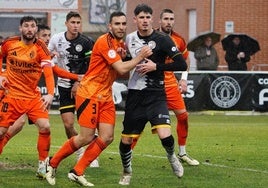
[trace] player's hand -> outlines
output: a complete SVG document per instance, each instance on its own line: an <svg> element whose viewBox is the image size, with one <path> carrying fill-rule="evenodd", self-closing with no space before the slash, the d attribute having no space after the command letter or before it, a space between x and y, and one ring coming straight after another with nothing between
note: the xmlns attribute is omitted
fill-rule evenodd
<svg viewBox="0 0 268 188"><path fill-rule="evenodd" d="M8 85L9 83L6 77L2 76L0 76L0 88L3 89L8 89Z"/></svg>
<svg viewBox="0 0 268 188"><path fill-rule="evenodd" d="M50 94L46 94L48 95L43 95L41 99L43 101L43 105L42 106L44 110L49 110L51 105L53 101L53 98L54 96Z"/></svg>
<svg viewBox="0 0 268 188"><path fill-rule="evenodd" d="M74 98L76 95L77 89L79 85L79 82L75 82L73 85L72 89L71 90L71 98Z"/></svg>
<svg viewBox="0 0 268 188"><path fill-rule="evenodd" d="M142 47L140 52L139 55L142 55L140 56L144 59L152 55L153 53L151 48L147 45L146 45Z"/></svg>
<svg viewBox="0 0 268 188"><path fill-rule="evenodd" d="M119 55L120 55L121 59L125 59L127 55L127 51L123 48L122 47L118 47L117 50L116 50Z"/></svg>
<svg viewBox="0 0 268 188"><path fill-rule="evenodd" d="M179 89L182 94L183 94L187 92L187 80L181 79L179 82Z"/></svg>
<svg viewBox="0 0 268 188"><path fill-rule="evenodd" d="M83 74L79 74L78 77L78 82L80 82L84 76Z"/></svg>
<svg viewBox="0 0 268 188"><path fill-rule="evenodd" d="M135 66L137 67L136 71L142 76L149 72L155 71L156 69L156 64L152 61L149 59L145 58L145 63L139 64Z"/></svg>

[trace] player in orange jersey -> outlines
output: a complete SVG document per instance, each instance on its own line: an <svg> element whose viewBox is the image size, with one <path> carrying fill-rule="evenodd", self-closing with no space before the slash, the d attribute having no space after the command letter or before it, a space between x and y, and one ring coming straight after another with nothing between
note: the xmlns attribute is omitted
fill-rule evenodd
<svg viewBox="0 0 268 188"><path fill-rule="evenodd" d="M121 46L123 38L126 32L126 15L122 12L113 12L110 17L109 24L109 32L99 37L94 45L88 70L81 81L77 91L75 105L76 103L77 116L80 127L80 133L76 136L71 137L50 160L47 169L46 178L49 184L54 185L55 183L55 175L56 169L62 160L73 153L82 146L88 145L83 156L69 173L67 178L83 186L95 186L86 180L84 176L85 169L89 166L92 161L97 158L100 154L114 139L115 111L115 107L112 94L112 85L118 75L126 74L128 72L132 69L141 61L152 54L152 52L149 46L143 47L137 57L127 62L123 62L121 56L125 57L126 55L125 51ZM98 137L95 136L95 129L98 129Z"/></svg>
<svg viewBox="0 0 268 188"><path fill-rule="evenodd" d="M23 114L20 118L15 121L13 125L8 128L8 132L6 133L4 138L0 141L0 150L1 152L3 148L11 138L21 131L25 122L26 114ZM36 172L37 177L42 178L44 178L46 172L45 169L45 163L43 159L43 155L44 155L42 151L39 147L42 146L42 143L39 143L39 141L43 141L42 140L41 138L38 138L38 142L37 147L38 147L39 157L39 161L37 173ZM41 39L45 42L47 42L50 38L50 28L46 26L40 26L38 27L37 38ZM53 66L53 72L54 72L58 75L65 76L66 78L70 78L76 80L80 79L80 77L78 75L69 73L69 72L56 66ZM39 137L43 136L41 135L43 134L39 134ZM29 121L29 124L33 123Z"/></svg>
<svg viewBox="0 0 268 188"><path fill-rule="evenodd" d="M51 58L44 42L40 40L36 40L37 22L35 18L31 16L21 17L19 31L20 29L21 36L12 37L4 41L1 47L1 62L5 61L6 65L6 69L5 73L0 75L0 86L6 90L4 98L1 100L0 109L0 143L2 146L2 142L8 129L21 115L25 114L37 125L39 132L38 148L41 155L40 156L39 160L43 161L47 158L50 147L50 125L48 117L48 109L53 100L54 90L54 79L52 69ZM42 73L44 72L48 94L41 96L40 92L37 88L38 83Z"/></svg>
<svg viewBox="0 0 268 188"><path fill-rule="evenodd" d="M177 119L177 129L176 129L178 137L179 152L178 157L180 161L185 162L192 166L196 166L200 163L195 159L191 158L186 151L186 141L188 134L188 114L183 98L181 94L187 92L187 71L183 72L182 75L181 80L178 82L173 72L165 71L165 92L166 90L168 108L172 110L175 114ZM182 53L185 60L188 56L187 45L184 39L177 33L173 31L175 21L174 12L170 9L163 9L160 15L160 26L159 31L166 33L171 36L172 40L174 41L178 48ZM136 145L138 138L133 139L132 149ZM167 63L171 61L170 59L167 59L166 62Z"/></svg>
<svg viewBox="0 0 268 188"><path fill-rule="evenodd" d="M183 72L181 78L178 82L173 72L169 72L165 71L165 87L167 98L167 102L169 109L173 110L176 116L177 120L177 132L178 138L179 152L178 156L180 160L194 166L199 165L198 161L192 158L187 155L186 148L186 141L188 134L188 113L181 93L187 93L187 72ZM187 59L188 56L187 45L184 39L180 35L173 31L174 21L175 23L174 15L173 11L169 9L163 9L160 15L160 26L159 30L168 34L169 34L179 49L182 53L184 58Z"/></svg>
<svg viewBox="0 0 268 188"><path fill-rule="evenodd" d="M82 17L78 12L70 11L66 16L65 25L67 30L53 35L50 40L48 46L48 48L52 53L55 52L58 54L53 58L53 62L62 68L70 72L78 74L84 74L87 70L90 63L90 57L94 42L92 39L86 36L79 32L81 28L82 24ZM79 83L69 79L63 78L60 75L57 80L57 86L59 94L59 108L60 114L64 127L66 135L68 139L78 134L75 128L75 97L73 97L72 88L77 87L78 84ZM77 159L81 157L84 151L83 147L76 151ZM98 161L95 161L95 167L98 167Z"/></svg>

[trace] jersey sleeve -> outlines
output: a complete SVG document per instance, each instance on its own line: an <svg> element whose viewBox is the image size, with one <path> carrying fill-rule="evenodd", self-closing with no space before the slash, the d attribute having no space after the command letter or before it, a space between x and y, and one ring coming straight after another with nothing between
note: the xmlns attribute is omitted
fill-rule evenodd
<svg viewBox="0 0 268 188"><path fill-rule="evenodd" d="M101 55L107 62L107 63L111 65L112 64L120 60L121 60L121 58L119 54L117 53L111 38L108 35L107 37L107 41L104 36L98 44L97 49L98 47L98 52L102 54ZM108 39L109 42L107 42Z"/></svg>

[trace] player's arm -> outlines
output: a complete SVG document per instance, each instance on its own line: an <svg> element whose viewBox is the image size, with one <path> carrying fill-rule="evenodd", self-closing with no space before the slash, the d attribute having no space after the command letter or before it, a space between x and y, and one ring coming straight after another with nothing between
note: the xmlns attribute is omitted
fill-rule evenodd
<svg viewBox="0 0 268 188"><path fill-rule="evenodd" d="M63 69L56 65L53 65L52 70L53 70L53 74L54 73L58 76L62 78L65 78L77 81L81 81L79 80L79 76L78 75L65 70L66 69Z"/></svg>
<svg viewBox="0 0 268 188"><path fill-rule="evenodd" d="M127 73L132 69L140 62L151 55L152 55L152 51L149 46L144 46L136 57L128 61L124 61L120 60L112 64L113 68L121 75L123 75Z"/></svg>
<svg viewBox="0 0 268 188"><path fill-rule="evenodd" d="M43 67L43 71L45 79L45 81L47 89L47 94L42 96L43 104L44 109L49 109L49 108L52 103L54 95L54 90L55 84L53 72L52 67L48 65L44 65Z"/></svg>
<svg viewBox="0 0 268 188"><path fill-rule="evenodd" d="M7 78L6 77L6 72L4 71L3 73L2 69L3 71L3 63L5 60L2 49L2 46L0 46L0 89L6 89L8 82Z"/></svg>

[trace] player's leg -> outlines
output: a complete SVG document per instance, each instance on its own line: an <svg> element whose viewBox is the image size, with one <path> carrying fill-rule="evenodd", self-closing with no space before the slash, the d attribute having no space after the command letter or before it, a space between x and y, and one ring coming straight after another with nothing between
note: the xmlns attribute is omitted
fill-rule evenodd
<svg viewBox="0 0 268 188"><path fill-rule="evenodd" d="M58 87L60 98L59 97L60 106L59 108L61 117L64 127L66 135L69 140L72 137L77 135L78 133L75 128L75 99L71 94L71 89L68 88ZM84 148L82 147L76 151L77 159L78 160L80 159L84 152Z"/></svg>
<svg viewBox="0 0 268 188"><path fill-rule="evenodd" d="M188 134L188 113L186 110L181 112L174 110L177 120L177 129L176 129L178 137L179 151L178 158L179 156L180 161L185 162L190 165L192 166L196 166L200 164L199 163L196 159L191 158L187 153L186 150L186 142Z"/></svg>
<svg viewBox="0 0 268 188"><path fill-rule="evenodd" d="M22 115L17 109L17 108L21 108L19 105L19 100L17 100L13 98L6 97L2 97L1 99L0 108L1 109L0 114L0 154L2 153L4 145L5 145L7 141L5 141L6 135L11 124L14 124L16 120L20 118Z"/></svg>
<svg viewBox="0 0 268 188"><path fill-rule="evenodd" d="M0 156L3 150L4 145L3 147L3 141L5 137L6 132L7 134L8 127L0 126Z"/></svg>
<svg viewBox="0 0 268 188"><path fill-rule="evenodd" d="M46 160L48 156L50 148L51 137L50 130L50 125L49 120L48 111L44 111L42 107L42 101L37 98L33 100L27 105L31 106L28 108L32 110L27 112L28 118L32 120L35 124L38 130L37 150L38 152L38 167L37 171L36 176L40 178L44 178L46 173Z"/></svg>
<svg viewBox="0 0 268 188"><path fill-rule="evenodd" d="M49 120L46 118L39 118L35 123L38 129L38 138L37 143L38 159L39 159L38 163L38 167L36 175L37 177L42 179L45 178L46 170L46 161L49 155L50 146L51 138L50 131L50 127Z"/></svg>
<svg viewBox="0 0 268 188"><path fill-rule="evenodd" d="M177 124L176 129L178 141L178 148L179 152L178 156L181 161L184 162L188 163L190 165L199 165L199 163L197 160L193 159L188 155L187 156L186 148L186 144L188 133L188 113L182 96L180 92L177 87L167 87L166 90L167 100L167 104L169 109L173 110L177 120Z"/></svg>
<svg viewBox="0 0 268 188"><path fill-rule="evenodd" d="M161 142L162 145L166 152L167 156L168 159L174 173L179 178L183 176L184 170L180 162L176 156L175 151L174 137L172 136L171 131L169 112L164 97L161 101L161 97L156 95L156 98L154 103L150 104L147 109L147 115L148 113L150 118L149 120L151 124L153 133L157 133Z"/></svg>
<svg viewBox="0 0 268 188"><path fill-rule="evenodd" d="M90 143L87 147L84 154L71 171L68 175L69 179L85 186L89 184L84 182L84 173L86 169L101 153L107 146L111 144L114 139L115 112L115 107L113 101L103 103L95 101L91 99L89 103L83 112L79 114L79 118L78 121L81 126L81 131L85 130L85 127L89 128L93 128L98 126L98 136L96 136L95 132L90 132L90 137L93 136L95 137ZM83 139L87 139L89 134L81 134L83 137ZM93 119L98 120L94 122L88 121ZM93 114L90 117L89 114ZM79 105L78 99L77 104ZM80 182L79 177L81 180Z"/></svg>
<svg viewBox="0 0 268 188"><path fill-rule="evenodd" d="M13 125L9 127L7 133L6 133L4 138L2 142L3 142L2 145L2 147L6 147L5 146L11 138L15 136L15 135L21 131L25 123L26 114L25 116L25 114L23 115L16 120Z"/></svg>
<svg viewBox="0 0 268 188"><path fill-rule="evenodd" d="M146 110L141 104L140 106L141 101L139 97L138 92L133 91L129 91L126 103L126 107L125 112L123 123L123 129L119 146L119 152L120 154L123 171L119 181L120 186L121 185L129 185L131 180L132 174L131 159L132 161L132 149L133 138L138 138L139 136L142 132L147 122L147 118L144 112Z"/></svg>

